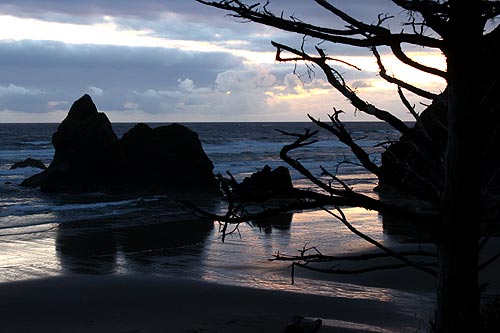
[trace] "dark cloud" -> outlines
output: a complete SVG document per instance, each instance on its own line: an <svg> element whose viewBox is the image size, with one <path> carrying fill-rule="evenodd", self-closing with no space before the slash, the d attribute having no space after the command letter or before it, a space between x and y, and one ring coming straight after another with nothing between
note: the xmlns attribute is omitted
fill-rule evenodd
<svg viewBox="0 0 500 333"><path fill-rule="evenodd" d="M174 49L87 45L69 45L57 42L37 41L23 41L19 42L0 42L0 87L4 87L4 97L0 101L0 110L5 108L26 111L45 111L30 104L20 108L29 95L32 100L63 100L88 91L90 86L102 89L106 95L122 95L130 91L144 91L151 88L166 89L177 87L179 79L189 78L202 85L208 85L214 82L219 73L229 69L241 67L241 59L226 53L207 53L187 52ZM20 88L38 92L29 94ZM22 92L25 96L21 99L18 98ZM111 99L108 106L113 107ZM12 102L19 99L18 103Z"/></svg>
<svg viewBox="0 0 500 333"><path fill-rule="evenodd" d="M191 17L196 17L200 19L220 16L220 11L203 5L193 0L118 0L94 0L78 1L56 0L3 0L0 4L3 13L31 17L42 17L51 13L55 14L73 16L74 18L87 16L87 17L108 15L115 16L134 16L146 19L159 17L168 12ZM273 0L268 7L273 12L287 16L293 15L298 18L310 19L330 16L328 12L312 1L296 0ZM378 13L385 12L394 12L395 8L391 0L339 0L334 3L349 14L364 20L376 19Z"/></svg>
<svg viewBox="0 0 500 333"><path fill-rule="evenodd" d="M294 66L278 64L267 67L251 67L245 64L243 59L227 53L185 51L177 49L97 45L73 45L50 41L2 41L0 47L0 110L42 113L57 110L67 110L73 101L85 93L91 93L100 109L125 113L186 113L185 120L209 119L211 114L224 120L252 119L276 112L277 119L285 119L290 106L286 101L274 101L272 107L267 102L271 95L279 95L279 90L273 90L273 85L284 87L283 93L296 94L298 81L290 75ZM269 41L273 40L301 48L302 36L227 17L225 12L200 4L194 0L94 0L78 1L56 0L2 0L0 4L0 14L63 23L92 24L112 21L120 29L146 30L154 37L195 41L207 41L222 47L255 51L274 51ZM298 0L273 0L268 8L278 15L290 16L318 25L340 28L329 12L312 1ZM401 15L401 11L393 6L391 0L337 0L336 4L353 16L368 23L375 22L379 13ZM322 45L330 55L370 55L368 50L336 45ZM350 69L344 69L348 80L358 80L359 88L366 84L363 80L374 73L358 73ZM317 81L305 84L312 88L326 89L319 73ZM307 47L313 46L320 41L307 40ZM400 29L399 20L395 20L393 29Z"/></svg>
<svg viewBox="0 0 500 333"><path fill-rule="evenodd" d="M120 0L105 0L69 1L63 0L6 0L0 2L0 12L21 17L37 18L50 21L87 24L92 23L103 23L103 16L109 16L120 28L127 29L149 30L152 36L165 38L216 42L222 45L229 40L246 40L245 48L254 51L272 50L270 39L299 47L302 41L301 36L282 32L276 29L253 23L245 23L233 17L228 17L226 12L203 5L194 0ZM344 28L344 23L336 24L332 14L312 1L296 0L272 0L268 8L274 13L286 17L292 17L314 24L331 27ZM354 17L369 23L375 22L379 13L391 13L396 15L401 12L390 0L338 0L336 4ZM336 45L335 54L349 54L360 52L359 49ZM395 28L400 29L400 24L394 23ZM314 44L319 41L310 41Z"/></svg>
<svg viewBox="0 0 500 333"><path fill-rule="evenodd" d="M63 20L67 22L76 22L80 20L87 20L108 15L112 16L139 17L146 19L151 19L160 17L164 12L187 13L192 12L196 4L194 1L178 0L171 0L167 1L157 0L143 0L139 1L131 0L95 0L77 1L55 0L5 0L0 3L0 8L4 14L9 14L21 17L30 17L46 19L51 18L54 20Z"/></svg>
<svg viewBox="0 0 500 333"><path fill-rule="evenodd" d="M137 85L145 81L152 85L175 83L179 77L191 77L202 83L211 82L222 69L240 66L242 60L227 53L208 53L183 51L176 49L137 47L93 45L70 45L58 42L40 41L22 41L18 42L0 42L0 66L2 73L0 81L15 82L19 80L26 80L35 84L49 83L56 77L67 80L82 81L99 79L106 83L121 82L126 85L130 83Z"/></svg>

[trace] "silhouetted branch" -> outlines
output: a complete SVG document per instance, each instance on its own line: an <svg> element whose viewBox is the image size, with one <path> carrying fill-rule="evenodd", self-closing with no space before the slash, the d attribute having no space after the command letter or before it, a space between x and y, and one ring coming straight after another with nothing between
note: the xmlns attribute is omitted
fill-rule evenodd
<svg viewBox="0 0 500 333"><path fill-rule="evenodd" d="M420 35L401 33L393 33L388 29L381 26L382 22L389 18L379 19L377 25L372 25L360 22L354 19L342 11L325 1L315 0L318 4L327 9L348 24L348 28L344 30L327 28L314 25L303 22L292 16L288 19L284 18L283 15L278 16L267 10L267 2L264 7L260 7L258 3L252 5L248 5L241 1L210 1L196 0L200 3L231 12L234 17L246 19L250 21L274 27L286 31L298 33L334 43L338 43L360 47L387 46L404 43L429 47L434 48L442 48L442 40Z"/></svg>
<svg viewBox="0 0 500 333"><path fill-rule="evenodd" d="M391 50L398 59L405 64L427 73L442 77L442 78L447 79L447 75L446 71L439 70L439 69L424 65L417 62L413 60L405 54L400 44L394 44L390 46Z"/></svg>
<svg viewBox="0 0 500 333"><path fill-rule="evenodd" d="M340 121L339 116L343 111L334 109L334 113L329 116L332 124L327 124L316 119L309 115L308 116L309 119L318 126L328 131L333 134L343 143L351 150L356 157L367 170L378 176L380 173L379 167L372 161L366 151L357 144L350 134L345 128L344 124Z"/></svg>
<svg viewBox="0 0 500 333"><path fill-rule="evenodd" d="M398 165L401 171L404 171L404 175L395 179L389 176L383 179L383 180L399 189L422 199L432 204L437 208L440 203L442 195L442 189L439 183L439 178L442 174L438 173L439 169L433 169L433 165L427 164L421 165L422 170L412 167L412 160L403 161L390 150L386 150L386 154ZM427 157L415 143L410 141L404 143L410 146L416 153L422 157ZM405 181L410 176L418 180L420 187L415 187ZM428 174L424 174L422 171L428 171Z"/></svg>
<svg viewBox="0 0 500 333"><path fill-rule="evenodd" d="M357 144L340 120L338 115L343 112L334 109L334 114L329 116L332 124L327 124L308 115L310 120L320 127L332 133L343 143L350 148L353 153L360 162L360 166L364 167L368 171L372 173L380 179L396 187L401 189L410 194L420 196L430 203L437 204L440 200L441 193L438 187L437 187L428 180L413 169L407 168L407 171L420 179L432 189L432 192L424 192L409 186L398 179L387 174L381 170L379 166L375 164L366 151Z"/></svg>
<svg viewBox="0 0 500 333"><path fill-rule="evenodd" d="M307 263L294 262L293 265L313 271L324 273L342 275L347 275L367 273L370 272L384 270L398 269L408 267L414 267L413 265L405 264L406 263L394 264L379 265L368 267L349 269L325 268L311 266ZM427 267L434 267L437 265L434 263L427 263L423 262L414 264L422 268L431 271L435 271Z"/></svg>
<svg viewBox="0 0 500 333"><path fill-rule="evenodd" d="M388 82L396 85L414 93L419 96L432 100L439 97L439 95L429 92L417 87L410 84L387 74L385 67L382 62L381 57L376 47L372 47L372 52L376 58L379 69L379 74L382 78Z"/></svg>
<svg viewBox="0 0 500 333"><path fill-rule="evenodd" d="M442 36L447 34L446 23L449 13L449 7L444 4L439 3L435 1L429 1L395 0L391 0L396 4L401 7L411 12L417 12L423 17L424 21L422 24L429 27L435 31Z"/></svg>
<svg viewBox="0 0 500 333"><path fill-rule="evenodd" d="M324 208L324 211L328 213L337 219L341 222L353 233L366 241L371 244L395 258L398 259L406 265L410 266L427 273L437 278L437 272L434 270L424 266L422 266L418 263L414 262L410 260L406 257L388 248L379 242L368 236L360 231L351 224L348 221L344 213L340 208L336 207L338 214L334 213L330 210Z"/></svg>
<svg viewBox="0 0 500 333"><path fill-rule="evenodd" d="M306 130L304 134L280 132L297 138L293 143L283 146L280 152L280 158L297 171L322 190L329 194L332 199L328 205L335 205L340 202L344 204L363 208L402 217L409 220L420 219L421 223L432 225L432 220L438 216L434 213L416 213L404 207L399 207L373 198L364 194L353 191L347 186L341 182L342 188L334 188L328 183L323 182L317 177L297 159L291 158L288 154L292 151L311 144L317 141L310 138L317 133ZM356 145L348 132L345 129L340 121L331 126L332 131L339 131L341 136L346 136L343 138L347 143L350 140L349 148L360 151L356 152L360 155L364 154L363 161L374 166L371 171L378 167L371 161L362 148ZM326 129L329 125L310 118L316 123ZM406 188L403 184L397 182L388 177L393 183L397 184L401 187ZM334 122L337 115L332 117ZM325 202L326 198L320 202ZM434 202L430 199L429 203Z"/></svg>
<svg viewBox="0 0 500 333"><path fill-rule="evenodd" d="M489 223L487 228L486 228L484 236L479 245L479 250L481 251L486 245L493 235L500 223L500 210L497 210L497 214L495 216Z"/></svg>
<svg viewBox="0 0 500 333"><path fill-rule="evenodd" d="M418 114L415 110L415 105L411 105L411 104L404 94L400 86L399 85L397 89L399 97L403 104L414 118L416 122L417 125L420 129L424 135L425 138L430 141L431 140L427 132L427 131L423 125L421 120Z"/></svg>
<svg viewBox="0 0 500 333"><path fill-rule="evenodd" d="M479 265L478 270L480 271L486 268L498 259L500 258L500 252L498 252L490 258L485 261Z"/></svg>
<svg viewBox="0 0 500 333"><path fill-rule="evenodd" d="M372 253L366 253L358 255L352 255L334 256L324 255L318 251L317 247L311 247L309 248L305 248L299 251L301 255L295 256L290 256L278 253L272 258L268 260L273 261L304 261L317 263L318 262L352 261L368 261L374 259L389 258L393 255L386 252ZM414 256L429 257L436 258L437 254L434 252L425 251L420 249L416 251L405 251L399 252L400 255L405 256ZM305 253L312 250L317 252L316 254L306 255Z"/></svg>
<svg viewBox="0 0 500 333"><path fill-rule="evenodd" d="M281 56L282 50L289 52L297 56L303 60L311 62L315 64L321 68L325 74L329 83L338 91L348 99L354 107L363 112L374 116L380 120L384 121L403 134L409 132L409 127L402 121L387 111L379 109L373 105L359 98L355 92L347 85L341 75L335 70L327 64L327 58L323 50L316 48L319 56L314 57L304 52L273 41L271 44L277 48L276 56L276 60L282 62L286 62L290 60Z"/></svg>

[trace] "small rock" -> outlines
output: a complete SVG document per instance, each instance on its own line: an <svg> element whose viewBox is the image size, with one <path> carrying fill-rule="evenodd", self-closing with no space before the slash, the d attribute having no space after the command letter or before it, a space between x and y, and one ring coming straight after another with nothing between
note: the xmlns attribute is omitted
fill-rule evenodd
<svg viewBox="0 0 500 333"><path fill-rule="evenodd" d="M320 319L312 320L314 319L307 319L300 315L296 315L291 318L291 322L285 327L284 333L312 333L317 332L320 328L322 324L322 320Z"/></svg>
<svg viewBox="0 0 500 333"><path fill-rule="evenodd" d="M291 179L288 169L282 166L277 167L276 169L272 170L270 166L266 165L262 170L256 172L249 177L247 177L239 184L235 184L234 187L235 192L241 197L247 199L263 199L269 197L274 197L284 195L293 189L293 185Z"/></svg>
<svg viewBox="0 0 500 333"><path fill-rule="evenodd" d="M38 168L44 170L46 169L46 167L43 162L40 161L32 158L28 158L23 161L17 162L13 164L10 168L11 169L23 168L30 167Z"/></svg>

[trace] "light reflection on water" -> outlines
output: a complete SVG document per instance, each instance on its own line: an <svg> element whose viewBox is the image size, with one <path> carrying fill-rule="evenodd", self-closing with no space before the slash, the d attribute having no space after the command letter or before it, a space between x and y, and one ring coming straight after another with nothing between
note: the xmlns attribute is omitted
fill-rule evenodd
<svg viewBox="0 0 500 333"><path fill-rule="evenodd" d="M58 226L54 225L32 226L28 228L23 228L21 233L15 233L14 229L12 234L3 234L0 238L1 253L0 258L0 281L14 281L23 280L31 278L53 276L60 275L62 270L60 263L57 259L54 232L54 228Z"/></svg>
<svg viewBox="0 0 500 333"><path fill-rule="evenodd" d="M260 226L241 225L238 233L230 234L223 243L217 227L204 225L198 230L197 225L168 222L163 224L144 224L117 228L115 219L110 223L98 220L81 225L73 222L60 224L48 223L17 229L8 229L0 231L0 281L9 281L56 275L68 273L117 274L139 273L179 277L240 286L298 292L355 299L367 299L398 303L403 313L421 313L432 307L433 299L391 289L369 287L346 283L339 283L308 275L295 278L295 285L291 285L289 262L268 261L278 252L293 255L306 245L315 246L326 254L353 253L369 249L370 245L351 233L347 228L324 211L315 211L291 214L270 225ZM353 224L375 239L385 244L390 244L394 241L384 233L381 220L377 214L363 209L347 208L343 210ZM188 239L179 240L182 235ZM54 216L46 216L48 221Z"/></svg>
<svg viewBox="0 0 500 333"><path fill-rule="evenodd" d="M214 234L216 241L206 242L204 268L201 278L207 281L259 288L289 291L355 299L366 299L398 303L402 312L413 315L432 308L433 301L431 297L385 288L377 288L337 282L323 279L324 275L318 273L312 278L310 274L303 276L296 271L295 285L291 285L291 271L289 262L268 261L277 251L289 254L297 254L305 245L314 246L328 254L338 254L368 250L372 246L354 235L341 223L331 219L330 215L323 211L295 213L289 231L282 227L264 231L246 226L241 228L241 238L237 235L231 235L224 244L220 240L220 235ZM354 220L353 225L363 226L363 230L373 238L383 243L390 244L391 240L384 235L380 221L375 213L353 208L345 210L346 215Z"/></svg>

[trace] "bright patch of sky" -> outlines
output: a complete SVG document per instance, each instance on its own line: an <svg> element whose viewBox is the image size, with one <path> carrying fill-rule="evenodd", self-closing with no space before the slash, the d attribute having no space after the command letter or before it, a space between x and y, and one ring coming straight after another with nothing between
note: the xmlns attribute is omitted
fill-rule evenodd
<svg viewBox="0 0 500 333"><path fill-rule="evenodd" d="M152 36L155 32L151 30L139 30L123 29L118 26L110 16L103 17L103 23L87 25L67 23L49 22L36 19L21 18L3 15L0 19L1 40L45 40L58 41L69 44L85 44L108 45L135 47L152 47L173 48L185 51L214 52L228 52L245 58L248 63L272 63L274 53L268 52L253 52L248 50L231 47L244 46L248 43L241 40L227 40L218 44L211 42L162 38Z"/></svg>
<svg viewBox="0 0 500 333"><path fill-rule="evenodd" d="M98 1L87 7L72 7L58 11L43 2L19 1L0 7L0 69L3 74L0 80L0 122L35 121L61 121L73 101L85 93L91 94L99 109L106 112L114 121L307 121L306 113L324 117L335 107L350 111L354 111L347 101L328 85L322 73L317 72L310 78L305 67L299 66L294 74L294 65L275 63L275 54L269 40L285 41L293 46L300 46L302 38L249 23L240 23L218 11L209 10L196 2L172 2L172 7L156 12L161 2L146 1L143 10L137 2L127 13L127 7L114 9L113 4L106 2L106 6L100 9ZM333 47L328 50L339 54L337 58L360 67L361 72L339 63L333 63L363 98L406 119L412 119L399 101L395 87L382 81L377 74L378 68L373 57L368 51ZM383 56L383 61L390 74L437 93L445 89L443 80L409 68L391 56ZM445 63L441 54L427 50L409 50L410 57L428 65L444 69ZM347 112L347 120L374 120L367 116L354 116L354 112ZM422 100L410 94L409 98L417 105ZM20 6L34 6L29 10L22 10Z"/></svg>

